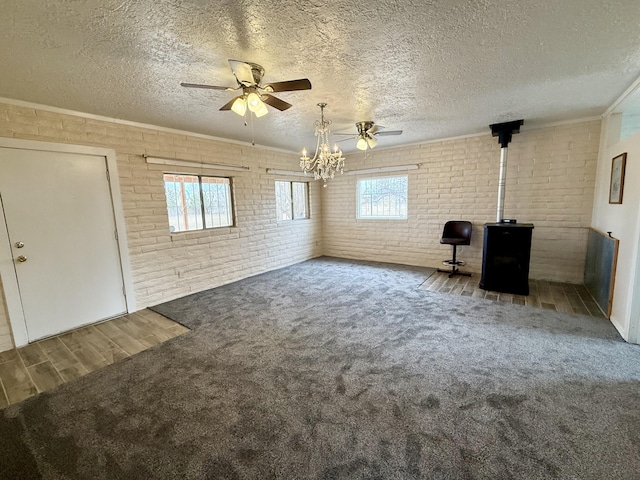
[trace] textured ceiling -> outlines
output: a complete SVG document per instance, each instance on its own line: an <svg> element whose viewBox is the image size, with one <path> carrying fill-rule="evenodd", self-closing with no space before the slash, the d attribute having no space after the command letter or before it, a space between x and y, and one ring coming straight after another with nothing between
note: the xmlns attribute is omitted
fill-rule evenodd
<svg viewBox="0 0 640 480"><path fill-rule="evenodd" d="M390 129L403 129L404 135L378 138L381 147L489 131L488 124L523 118L527 127L599 115L640 76L640 2L636 0L500 0L443 1L413 0L378 0L371 2L344 0L199 1L193 0L3 0L0 18L0 96L83 112L178 129L295 151L314 146L313 123L319 116L318 102L327 102L326 117L333 121L332 132L355 132L357 121L371 120ZM269 108L271 113L244 126L241 116L217 110L235 95L225 91L185 89L179 82L236 85L226 59L256 62L265 68L264 83L309 77L313 90L280 93L276 96L295 105L284 113ZM345 152L354 149L355 140L341 143Z"/></svg>

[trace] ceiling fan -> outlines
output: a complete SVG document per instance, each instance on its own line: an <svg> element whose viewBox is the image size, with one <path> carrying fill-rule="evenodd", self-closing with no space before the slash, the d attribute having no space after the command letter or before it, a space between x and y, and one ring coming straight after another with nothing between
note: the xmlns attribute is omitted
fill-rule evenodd
<svg viewBox="0 0 640 480"><path fill-rule="evenodd" d="M355 124L358 131L357 135L341 133L336 133L336 135L349 135L357 139L356 147L361 150L365 150L368 148L372 149L377 145L377 141L375 137L387 135L398 135L402 134L403 130L380 130L386 127L384 127L377 125L372 121L362 121Z"/></svg>
<svg viewBox="0 0 640 480"><path fill-rule="evenodd" d="M263 67L254 63L228 59L229 63L237 83L237 87L229 87L188 83L181 83L182 87L234 91L242 89L242 94L234 98L220 108L221 111L231 110L239 115L244 116L247 110L254 113L257 118L269 113L265 105L270 105L278 110L283 111L291 107L292 105L272 95L270 93L312 89L308 78L271 83L264 85L260 85L265 72Z"/></svg>

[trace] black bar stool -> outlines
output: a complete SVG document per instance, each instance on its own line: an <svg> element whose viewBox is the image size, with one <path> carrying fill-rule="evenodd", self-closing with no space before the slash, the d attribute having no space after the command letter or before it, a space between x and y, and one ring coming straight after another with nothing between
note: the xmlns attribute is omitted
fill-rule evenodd
<svg viewBox="0 0 640 480"><path fill-rule="evenodd" d="M472 226L471 222L467 221L447 221L444 227L442 237L440 241L441 244L448 244L453 246L453 259L443 261L443 265L451 266L451 270L439 269L436 271L440 272L449 273L450 278L457 275L471 276L471 273L460 272L458 267L467 264L463 261L457 260L456 253L457 255L456 249L458 245L470 245Z"/></svg>

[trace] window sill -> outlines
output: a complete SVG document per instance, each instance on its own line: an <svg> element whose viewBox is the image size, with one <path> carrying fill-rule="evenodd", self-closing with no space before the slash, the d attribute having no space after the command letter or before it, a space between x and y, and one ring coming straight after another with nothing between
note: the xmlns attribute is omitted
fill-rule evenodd
<svg viewBox="0 0 640 480"><path fill-rule="evenodd" d="M290 224L304 222L302 223L311 221L311 218L299 218L301 219L281 220L276 220L277 225L285 225Z"/></svg>
<svg viewBox="0 0 640 480"><path fill-rule="evenodd" d="M211 228L200 230L195 230L180 232L174 232L170 234L172 241L186 240L193 239L204 238L212 236L220 236L234 233L238 227L236 226L231 226L229 227L221 227Z"/></svg>

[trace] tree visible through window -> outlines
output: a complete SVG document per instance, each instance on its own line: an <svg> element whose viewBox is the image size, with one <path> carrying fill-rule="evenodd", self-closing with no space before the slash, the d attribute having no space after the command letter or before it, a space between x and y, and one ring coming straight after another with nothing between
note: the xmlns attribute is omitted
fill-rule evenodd
<svg viewBox="0 0 640 480"><path fill-rule="evenodd" d="M408 176L394 176L394 177L359 179L357 185L357 218L362 219L407 219L407 213L408 181Z"/></svg>
<svg viewBox="0 0 640 480"><path fill-rule="evenodd" d="M309 218L308 207L308 182L303 182L275 181L277 220L289 220Z"/></svg>
<svg viewBox="0 0 640 480"><path fill-rule="evenodd" d="M233 226L233 208L231 200L231 183L230 178L172 174L164 174L164 182L170 232L179 232L229 226Z"/></svg>

